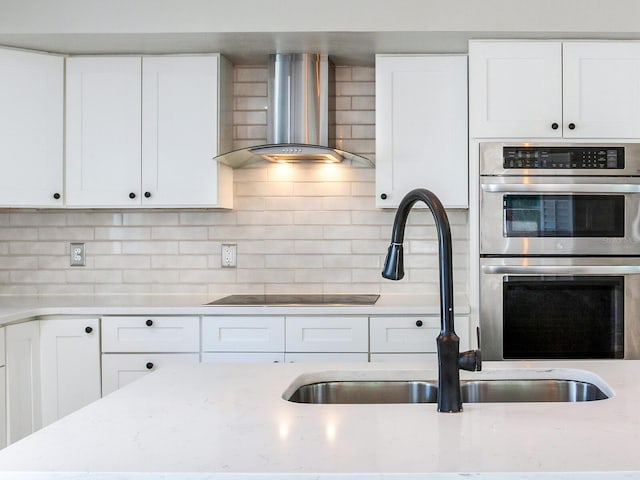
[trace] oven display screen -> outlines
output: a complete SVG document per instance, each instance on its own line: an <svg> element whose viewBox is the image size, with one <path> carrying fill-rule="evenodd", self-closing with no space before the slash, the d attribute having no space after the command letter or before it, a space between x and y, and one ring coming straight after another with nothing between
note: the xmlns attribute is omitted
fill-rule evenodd
<svg viewBox="0 0 640 480"><path fill-rule="evenodd" d="M601 237L605 238L624 237L624 195L550 195L508 194L503 196L504 224L504 237Z"/></svg>
<svg viewBox="0 0 640 480"><path fill-rule="evenodd" d="M623 147L607 146L596 146L592 147L503 147L503 168L508 169L623 169L625 164L624 160L625 152Z"/></svg>

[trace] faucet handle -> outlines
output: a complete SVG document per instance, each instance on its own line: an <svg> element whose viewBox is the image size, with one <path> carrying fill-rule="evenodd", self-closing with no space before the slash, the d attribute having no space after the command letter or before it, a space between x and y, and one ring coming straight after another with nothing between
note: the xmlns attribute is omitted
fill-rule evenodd
<svg viewBox="0 0 640 480"><path fill-rule="evenodd" d="M480 328L477 326L476 331L478 350L470 350L459 354L459 358L458 363L460 368L464 370L471 371L481 371L482 367L482 359L480 345Z"/></svg>

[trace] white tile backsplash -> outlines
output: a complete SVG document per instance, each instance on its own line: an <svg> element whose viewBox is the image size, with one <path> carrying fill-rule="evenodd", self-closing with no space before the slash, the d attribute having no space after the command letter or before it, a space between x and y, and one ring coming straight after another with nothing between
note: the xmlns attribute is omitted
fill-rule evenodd
<svg viewBox="0 0 640 480"><path fill-rule="evenodd" d="M395 211L375 209L375 169L338 166L268 166L240 169L234 172L234 211L208 210L47 211L15 210L0 212L0 294L148 294L306 293L330 292L343 293L435 293L438 289L437 237L431 214L425 209L411 211L406 232L405 280L393 282L382 279L380 273L390 238ZM341 147L375 159L375 70L369 67L337 67L335 104L336 132ZM267 70L265 66L237 66L234 70L234 149L266 142ZM454 242L454 278L457 290L467 291L467 211L448 211ZM69 242L86 242L87 266L69 267ZM237 243L238 268L220 267L221 243Z"/></svg>

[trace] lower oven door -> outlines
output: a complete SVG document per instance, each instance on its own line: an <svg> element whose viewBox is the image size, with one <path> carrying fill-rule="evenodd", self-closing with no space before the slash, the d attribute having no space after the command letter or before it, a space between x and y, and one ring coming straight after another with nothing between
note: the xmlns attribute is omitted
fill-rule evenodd
<svg viewBox="0 0 640 480"><path fill-rule="evenodd" d="M582 359L613 358L640 359L640 258L584 258L481 258L480 301L480 317L483 357L488 360L517 359Z"/></svg>

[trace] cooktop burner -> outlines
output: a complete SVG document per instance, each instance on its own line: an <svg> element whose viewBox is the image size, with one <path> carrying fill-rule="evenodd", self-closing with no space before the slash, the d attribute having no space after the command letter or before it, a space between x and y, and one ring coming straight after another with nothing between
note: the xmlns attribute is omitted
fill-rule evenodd
<svg viewBox="0 0 640 480"><path fill-rule="evenodd" d="M209 305L285 305L289 306L310 305L365 305L374 305L380 296L376 294L280 294L253 295L236 294L224 297L206 304Z"/></svg>

